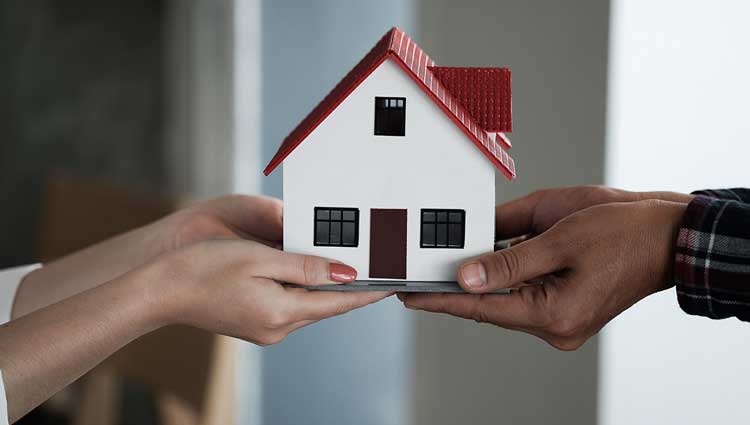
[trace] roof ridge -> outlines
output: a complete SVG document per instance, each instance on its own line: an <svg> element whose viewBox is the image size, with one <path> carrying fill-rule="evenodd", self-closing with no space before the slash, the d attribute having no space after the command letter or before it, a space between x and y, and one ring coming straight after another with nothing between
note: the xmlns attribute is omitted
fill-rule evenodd
<svg viewBox="0 0 750 425"><path fill-rule="evenodd" d="M388 47L389 45L389 50L393 50L393 45L395 38L396 33L400 33L398 32L404 33L397 26L393 26L386 34L389 38Z"/></svg>

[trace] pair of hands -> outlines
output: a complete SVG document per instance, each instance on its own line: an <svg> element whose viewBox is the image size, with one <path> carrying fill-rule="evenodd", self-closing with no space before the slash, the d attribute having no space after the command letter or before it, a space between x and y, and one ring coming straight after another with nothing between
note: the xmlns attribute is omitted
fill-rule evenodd
<svg viewBox="0 0 750 425"><path fill-rule="evenodd" d="M274 344L299 327L381 300L390 293L356 292L320 292L282 286L276 280L308 285L351 282L357 277L355 269L318 257L289 254L276 249L282 237L281 201L268 198L229 196L188 208L154 223L99 244L52 263L26 276L17 293L13 310L14 320L0 327L0 368L3 372L10 420L14 421L131 340L164 325L182 323L237 337L262 345ZM594 187L542 191L497 207L498 237L505 238L529 234L534 236L510 248L469 261L458 270L458 281L470 294L416 294L400 295L408 307L447 313L531 333L562 349L575 349L613 317L642 298L669 285L673 243L688 197L676 194L639 194ZM510 295L482 294L500 287L519 287Z"/></svg>
<svg viewBox="0 0 750 425"><path fill-rule="evenodd" d="M529 238L512 247L471 260L458 269L458 282L471 294L399 294L407 308L445 313L530 333L563 350L577 349L614 317L644 297L671 286L673 247L684 211L692 196L669 192L630 192L598 186L582 186L540 191L496 207L497 238ZM182 302L177 302L174 315L193 325L263 344L276 343L301 326L372 303L391 294L385 293L341 293L313 292L279 286L274 279L307 285L353 281L357 271L348 270L355 275L332 278L330 260L281 252L267 246L280 243L282 232L280 201L268 198L235 196L220 199L182 212L187 218L165 234L174 235L171 248L190 246L187 252L178 251L167 271L184 270L189 278L181 279L174 292L194 294ZM518 288L509 295L484 294L499 288ZM219 324L212 324L217 311L226 312ZM183 281L194 282L195 290L185 290ZM227 237L233 241L193 242ZM241 241L250 238L261 242Z"/></svg>
<svg viewBox="0 0 750 425"><path fill-rule="evenodd" d="M686 206L692 196L667 192L629 192L597 186L585 186L541 191L496 207L497 236L501 239L531 237L509 248L471 260L458 269L458 284L474 295L456 294L398 294L407 308L444 313L529 333L543 339L558 349L575 350L613 318L646 296L672 286L673 247ZM517 288L509 295L484 294L499 288Z"/></svg>
<svg viewBox="0 0 750 425"><path fill-rule="evenodd" d="M560 349L576 349L615 316L649 294L670 286L674 239L689 196L675 193L634 193L593 186L585 186L541 191L496 207L498 238L532 237L507 249L471 260L458 269L458 281L469 294L399 294L408 308L446 313L534 334ZM135 270L152 282L149 300L163 324L182 323L241 338L262 345L274 344L299 327L381 300L391 293L353 292L319 292L281 286L276 281L310 285L352 282L356 276L355 269L318 257L289 254L278 250L282 237L282 205L279 199L234 195L195 205L135 231L38 270L42 281L73 275L80 286L75 293ZM40 304L48 305L73 293L57 293L46 284L36 291L49 297ZM15 307L23 314L42 306L24 305L23 299L39 300L39 296L23 297L23 285ZM509 295L483 294L498 288L518 288Z"/></svg>

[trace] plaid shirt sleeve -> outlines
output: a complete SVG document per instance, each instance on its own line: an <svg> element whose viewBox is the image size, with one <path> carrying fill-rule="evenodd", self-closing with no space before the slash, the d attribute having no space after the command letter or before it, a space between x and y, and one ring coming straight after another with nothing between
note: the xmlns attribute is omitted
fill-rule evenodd
<svg viewBox="0 0 750 425"><path fill-rule="evenodd" d="M693 192L696 197L688 204L679 233L675 249L674 275L679 304L686 313L718 319L734 317L744 321L750 321L750 189L725 189Z"/></svg>

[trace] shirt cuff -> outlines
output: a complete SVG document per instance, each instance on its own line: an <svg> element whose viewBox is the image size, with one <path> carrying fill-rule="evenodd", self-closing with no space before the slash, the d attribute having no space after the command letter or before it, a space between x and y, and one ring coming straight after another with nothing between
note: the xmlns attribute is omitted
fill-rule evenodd
<svg viewBox="0 0 750 425"><path fill-rule="evenodd" d="M695 191L690 194L695 195L700 195L718 199L731 200L746 203L750 203L750 189L744 188L731 188L727 189L707 189Z"/></svg>
<svg viewBox="0 0 750 425"><path fill-rule="evenodd" d="M11 320L11 315L16 293L23 279L27 274L42 266L39 264L33 264L0 271L0 325Z"/></svg>
<svg viewBox="0 0 750 425"><path fill-rule="evenodd" d="M4 387L4 383L2 373L0 370L0 425L9 425L9 419L7 413L7 400Z"/></svg>
<svg viewBox="0 0 750 425"><path fill-rule="evenodd" d="M730 200L698 194L688 205L682 221L675 247L675 255L673 272L679 304L685 313L718 319L735 317L746 321L750 320L750 230L746 225L750 219L750 205L738 201L736 197Z"/></svg>

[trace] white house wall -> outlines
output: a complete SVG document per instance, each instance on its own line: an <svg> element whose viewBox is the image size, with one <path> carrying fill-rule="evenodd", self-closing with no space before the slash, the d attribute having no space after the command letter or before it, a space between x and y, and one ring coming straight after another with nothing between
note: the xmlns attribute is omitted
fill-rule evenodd
<svg viewBox="0 0 750 425"><path fill-rule="evenodd" d="M494 239L495 168L479 150L410 78L388 58L309 135L283 163L284 183L284 249L291 252L310 254L336 259L358 269L358 279L367 280L369 275L370 208L407 209L407 280L455 281L456 267L463 260L492 250ZM465 249L420 249L420 212L421 208L460 209L466 210ZM355 207L360 209L359 242L358 247L326 247L313 245L314 221L313 213L316 206L327 207ZM406 133L405 137L373 136L375 96L406 97Z"/></svg>

